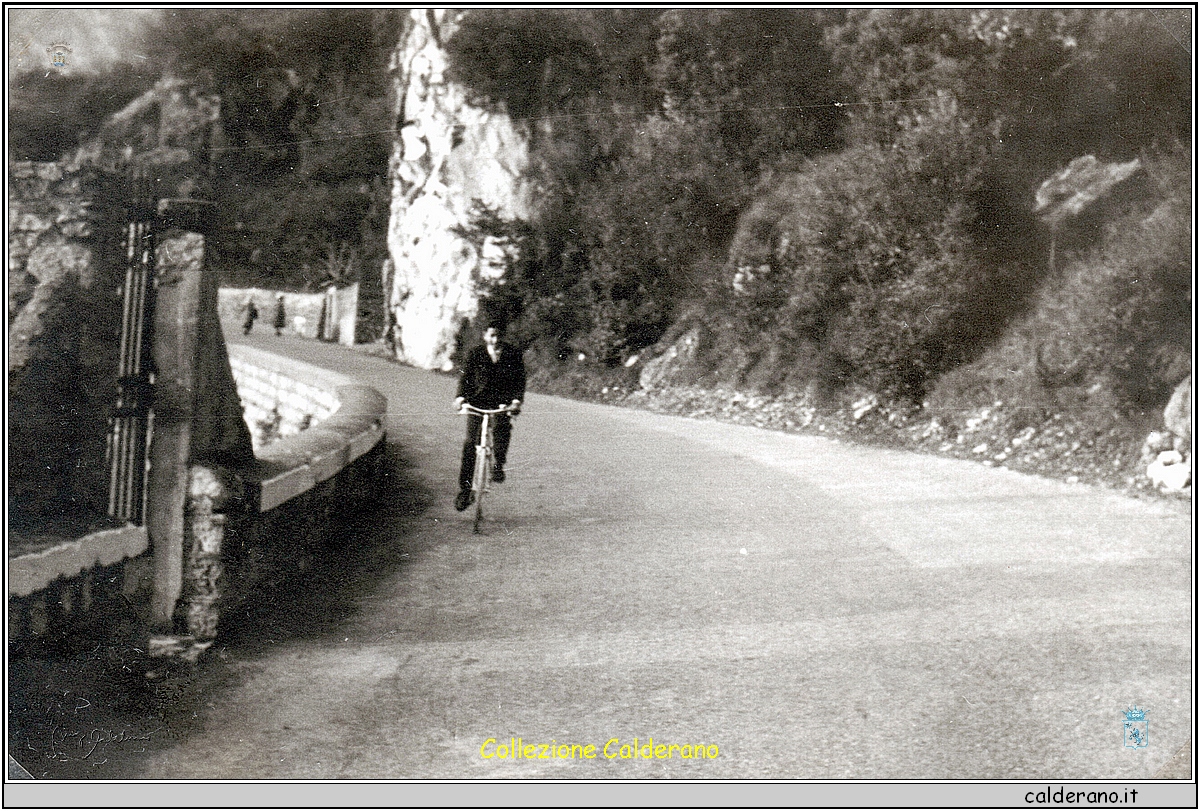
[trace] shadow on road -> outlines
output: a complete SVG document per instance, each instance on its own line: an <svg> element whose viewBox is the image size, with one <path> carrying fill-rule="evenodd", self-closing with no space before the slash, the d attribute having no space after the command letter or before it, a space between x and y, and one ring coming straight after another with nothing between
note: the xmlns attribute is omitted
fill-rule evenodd
<svg viewBox="0 0 1200 811"><path fill-rule="evenodd" d="M406 526L424 513L433 500L412 462L405 457L400 446L389 444L384 458L382 499L335 524L316 544L298 549L285 538L272 539L271 554L257 565L264 569L251 598L242 605L242 610L221 617L220 644L250 654L263 646L298 639L313 639L335 633L337 628L359 609L360 598L373 591L381 579L401 566L409 552Z"/></svg>

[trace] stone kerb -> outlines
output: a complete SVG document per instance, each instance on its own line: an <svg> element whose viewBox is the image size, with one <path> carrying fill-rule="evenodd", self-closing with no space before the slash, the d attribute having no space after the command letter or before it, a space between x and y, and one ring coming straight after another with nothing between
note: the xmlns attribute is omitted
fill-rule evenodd
<svg viewBox="0 0 1200 811"><path fill-rule="evenodd" d="M253 415L277 410L281 418L287 413L295 426L304 425L303 429L280 431L281 437L257 446L255 452L259 462L257 507L259 512L266 512L328 480L379 444L383 438L386 399L375 390L348 377L247 346L234 344L228 347L231 363L249 423L254 431Z"/></svg>

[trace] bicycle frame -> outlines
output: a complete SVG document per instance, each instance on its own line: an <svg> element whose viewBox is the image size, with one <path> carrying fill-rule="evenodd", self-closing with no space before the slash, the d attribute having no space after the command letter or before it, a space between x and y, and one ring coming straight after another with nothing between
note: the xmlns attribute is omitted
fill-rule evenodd
<svg viewBox="0 0 1200 811"><path fill-rule="evenodd" d="M487 491L492 469L494 452L493 424L492 418L497 415L511 413L513 409L509 406L493 409L480 409L464 402L459 414L476 414L482 418L481 422L479 440L476 446L475 464L472 482L472 491L475 497L475 508L473 532L479 534L483 515L482 509L483 497Z"/></svg>

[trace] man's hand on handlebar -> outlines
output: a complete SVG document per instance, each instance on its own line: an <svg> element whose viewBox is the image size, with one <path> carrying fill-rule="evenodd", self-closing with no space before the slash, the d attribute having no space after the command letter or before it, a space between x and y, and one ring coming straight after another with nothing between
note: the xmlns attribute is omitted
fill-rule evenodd
<svg viewBox="0 0 1200 811"><path fill-rule="evenodd" d="M461 414L470 413L480 410L466 402L465 398L461 397L455 397L454 404L455 411ZM509 405L500 407L497 411L502 411L511 416L516 416L520 413L522 402L518 399L514 399Z"/></svg>

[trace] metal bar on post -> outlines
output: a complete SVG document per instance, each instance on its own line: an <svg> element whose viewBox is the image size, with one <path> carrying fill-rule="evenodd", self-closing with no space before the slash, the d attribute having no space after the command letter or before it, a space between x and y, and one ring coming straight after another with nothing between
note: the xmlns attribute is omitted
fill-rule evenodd
<svg viewBox="0 0 1200 811"><path fill-rule="evenodd" d="M152 225L154 203L148 196L152 189L150 179L144 171L133 168L127 178L126 186L130 209L125 248L125 281L123 293L121 335L117 374L117 402L110 424L107 446L109 461L109 513L112 517L140 524L145 521L148 439L153 381L151 355L154 302L154 243Z"/></svg>

